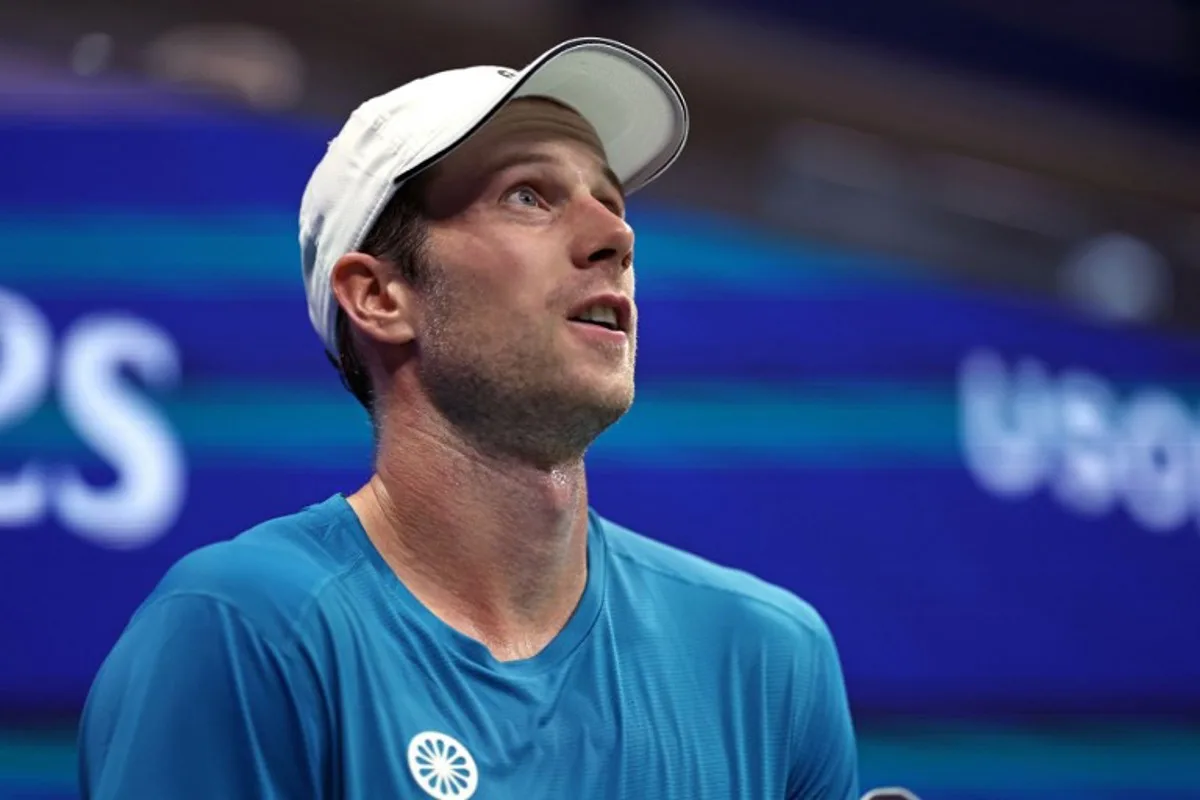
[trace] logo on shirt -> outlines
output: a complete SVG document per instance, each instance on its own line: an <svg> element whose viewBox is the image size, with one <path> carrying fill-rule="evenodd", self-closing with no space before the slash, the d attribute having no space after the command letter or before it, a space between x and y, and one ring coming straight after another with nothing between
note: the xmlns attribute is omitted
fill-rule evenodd
<svg viewBox="0 0 1200 800"><path fill-rule="evenodd" d="M434 731L425 731L414 736L410 742L407 753L408 764L411 775L426 794L439 800L468 800L475 793L478 782L478 771L474 759L464 746L454 738Z"/></svg>

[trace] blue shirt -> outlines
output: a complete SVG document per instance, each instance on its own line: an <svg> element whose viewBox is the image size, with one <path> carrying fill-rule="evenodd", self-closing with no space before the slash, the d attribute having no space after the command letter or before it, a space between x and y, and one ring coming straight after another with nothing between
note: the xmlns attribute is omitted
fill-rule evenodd
<svg viewBox="0 0 1200 800"><path fill-rule="evenodd" d="M542 799L710 800L849 800L858 796L856 746L839 663L831 633L811 606L782 589L643 537L591 513L589 531L589 576L581 601L567 625L539 655L519 662L497 662L482 645L442 623L410 593L380 557L344 497L338 495L297 514L268 521L231 540L204 547L180 560L136 613L95 679L80 725L80 773L84 800L293 798L538 800Z"/></svg>

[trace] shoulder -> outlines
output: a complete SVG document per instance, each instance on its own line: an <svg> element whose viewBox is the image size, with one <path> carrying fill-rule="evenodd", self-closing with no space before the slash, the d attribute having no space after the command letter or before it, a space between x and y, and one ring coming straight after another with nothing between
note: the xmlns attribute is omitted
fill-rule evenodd
<svg viewBox="0 0 1200 800"><path fill-rule="evenodd" d="M198 606L219 607L241 619L245 624L267 638L287 638L301 622L323 592L354 564L334 557L323 544L332 527L340 523L337 497L290 514L263 521L230 539L198 548L174 563L135 614L131 624L152 611L162 617L174 609L187 610Z"/></svg>
<svg viewBox="0 0 1200 800"><path fill-rule="evenodd" d="M638 584L636 590L665 610L678 609L685 617L704 619L707 629L744 637L747 633L789 643L792 647L824 649L832 645L832 636L826 622L815 607L791 591L741 570L718 564L694 554L658 541L602 518L597 518L605 532L612 563L619 580Z"/></svg>
<svg viewBox="0 0 1200 800"><path fill-rule="evenodd" d="M315 506L285 517L269 520L231 539L196 550L175 563L136 612L99 667L86 698L79 724L80 775L92 796L245 797L253 786L259 796L277 794L261 780L278 781L279 795L297 796L316 779L327 728L319 710L327 678L314 637L302 637L300 626L322 591L338 577L336 559L322 555L322 537L333 534L329 527L333 507ZM262 765L277 761L267 775ZM215 757L222 768L210 769Z"/></svg>
<svg viewBox="0 0 1200 800"><path fill-rule="evenodd" d="M729 688L720 682L733 675L744 681L752 676L761 690L757 695L762 715L781 736L788 770L788 797L857 798L857 752L844 679L833 634L816 607L792 592L741 570L729 568L601 519L610 556L610 602L618 602L629 617L625 629L638 629L648 647L661 647L663 642L674 642L689 664L700 664L715 677L705 685L709 691L724 692Z"/></svg>

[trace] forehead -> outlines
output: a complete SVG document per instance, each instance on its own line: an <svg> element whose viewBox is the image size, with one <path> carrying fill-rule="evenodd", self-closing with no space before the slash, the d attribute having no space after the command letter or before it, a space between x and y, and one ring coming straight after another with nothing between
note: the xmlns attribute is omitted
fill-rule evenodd
<svg viewBox="0 0 1200 800"><path fill-rule="evenodd" d="M601 172L614 181L602 143L592 126L577 112L553 100L529 97L517 99L505 105L478 131L438 165L436 172L456 172L463 168L475 172L486 170L519 152L554 145L565 145L588 154Z"/></svg>

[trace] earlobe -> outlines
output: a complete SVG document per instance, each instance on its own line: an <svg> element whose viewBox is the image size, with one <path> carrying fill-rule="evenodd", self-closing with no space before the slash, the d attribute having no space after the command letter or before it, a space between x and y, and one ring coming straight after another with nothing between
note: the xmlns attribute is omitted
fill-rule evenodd
<svg viewBox="0 0 1200 800"><path fill-rule="evenodd" d="M410 343L415 336L412 314L412 293L391 265L372 256L361 253L351 253L342 257L334 267L331 277L332 289L337 301L353 326L369 337L390 344L400 345Z"/></svg>

